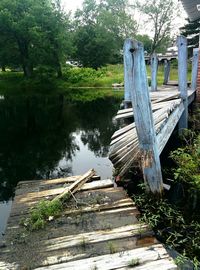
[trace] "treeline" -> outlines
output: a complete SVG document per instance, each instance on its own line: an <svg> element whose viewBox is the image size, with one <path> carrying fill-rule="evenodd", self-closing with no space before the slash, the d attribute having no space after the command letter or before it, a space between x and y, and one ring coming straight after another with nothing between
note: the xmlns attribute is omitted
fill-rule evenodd
<svg viewBox="0 0 200 270"><path fill-rule="evenodd" d="M62 67L70 60L76 61L81 65L85 67L91 67L96 69L107 64L114 64L122 61L122 48L125 37L135 37L139 39L144 43L145 48L150 54L153 50L164 51L171 41L170 33L172 17L168 14L172 14L173 6L172 4L173 0L166 0L164 5L162 0L151 0L142 6L135 1L135 5L129 6L128 0L84 0L82 8L76 11L74 15L65 12L61 5L60 0L0 0L0 66L4 72L6 68L17 69L23 69L25 77L30 77L45 70L50 70L60 78L62 75ZM148 18L148 23L152 23L153 38L150 38L148 34L142 35L137 35L139 26L133 15L136 7ZM156 17L156 25L153 24Z"/></svg>

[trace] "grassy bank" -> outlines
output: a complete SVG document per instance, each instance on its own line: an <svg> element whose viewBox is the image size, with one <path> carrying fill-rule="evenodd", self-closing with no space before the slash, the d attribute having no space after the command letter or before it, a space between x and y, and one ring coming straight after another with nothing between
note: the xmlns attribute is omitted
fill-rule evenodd
<svg viewBox="0 0 200 270"><path fill-rule="evenodd" d="M86 88L90 87L99 89L98 91L98 95L117 95L111 89L113 83L123 83L124 79L123 72L123 65L119 64L117 65L110 65L106 67L96 70L89 68L65 68L63 71L63 76L60 80L56 78L49 73L42 73L38 74L32 79L24 79L22 72L0 72L0 94L23 94L42 93L49 94L56 93L70 95L79 95L80 92L73 91L68 88ZM162 85L163 81L163 77L164 69L163 65L160 65L158 71L158 85ZM172 65L170 79L173 80L177 80L178 77L176 64L174 67ZM147 71L149 79L150 77L150 66L147 66ZM105 89L100 91L100 88L104 88ZM189 78L191 72L189 72ZM108 89L105 91L106 87Z"/></svg>

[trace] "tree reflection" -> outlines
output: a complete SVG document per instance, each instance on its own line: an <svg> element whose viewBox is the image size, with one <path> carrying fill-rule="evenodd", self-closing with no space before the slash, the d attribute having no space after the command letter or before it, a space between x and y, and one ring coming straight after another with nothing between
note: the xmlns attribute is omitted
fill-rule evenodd
<svg viewBox="0 0 200 270"><path fill-rule="evenodd" d="M104 100L98 100L94 102L80 103L73 104L66 101L63 96L52 97L36 96L29 98L21 96L9 97L0 100L0 200L6 200L14 195L14 188L18 181L36 179L44 179L65 176L72 173L71 163L79 148L76 138L76 132L81 130L81 141L97 156L103 157L107 156L111 136L116 128L111 121L116 112L118 107L118 102L111 98ZM62 160L66 160L64 168L60 164Z"/></svg>

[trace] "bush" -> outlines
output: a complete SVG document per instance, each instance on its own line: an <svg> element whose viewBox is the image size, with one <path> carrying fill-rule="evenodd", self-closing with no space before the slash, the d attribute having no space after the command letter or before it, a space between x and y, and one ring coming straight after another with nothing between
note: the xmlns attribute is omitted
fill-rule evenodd
<svg viewBox="0 0 200 270"><path fill-rule="evenodd" d="M69 82L74 84L76 83L93 80L97 78L103 77L105 75L106 71L106 69L101 69L97 70L90 68L82 68L74 67L76 68L71 68L67 67L63 72L63 79Z"/></svg>

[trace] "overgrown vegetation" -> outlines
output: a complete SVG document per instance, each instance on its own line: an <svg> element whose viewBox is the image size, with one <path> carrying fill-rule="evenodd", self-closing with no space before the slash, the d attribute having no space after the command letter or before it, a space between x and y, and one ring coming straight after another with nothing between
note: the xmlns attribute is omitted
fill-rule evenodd
<svg viewBox="0 0 200 270"><path fill-rule="evenodd" d="M172 184L171 190L167 197L160 199L155 198L144 192L144 186L140 185L138 194L132 195L142 214L141 220L146 223L147 223L153 228L156 233L158 238L163 242L180 253L181 255L176 261L180 264L189 259L194 263L194 269L198 269L200 266L200 237L199 233L200 229L200 208L199 210L200 197L200 135L197 136L193 131L186 130L182 138L184 146L176 150L171 153L171 158L175 163L175 167L173 170L173 178L174 182Z"/></svg>
<svg viewBox="0 0 200 270"><path fill-rule="evenodd" d="M28 229L26 230L32 231L42 229L46 226L47 222L52 220L56 217L60 215L63 209L63 206L61 201L59 200L52 201L42 200L36 206L30 210L29 217L24 220L21 220L20 224L26 227Z"/></svg>
<svg viewBox="0 0 200 270"><path fill-rule="evenodd" d="M68 99L72 99L81 93L81 95L86 96L90 95L99 96L123 96L123 89L117 89L117 91L113 91L111 87L113 83L123 83L124 79L124 73L122 64L118 64L114 65L109 65L105 67L95 70L91 68L74 68L68 67L63 70L63 77L58 79L54 76L50 76L46 70L46 69L35 75L35 77L30 79L24 78L22 72L0 72L0 94L21 94L25 95L34 94L64 94L70 98ZM177 72L177 64L175 61L172 66L170 78L172 80L177 80L178 75ZM158 69L158 84L162 86L163 80L163 65L160 65ZM150 78L150 68L151 67L147 66L147 73ZM96 88L89 91L85 89L89 87ZM191 75L191 71L189 70L188 78L190 79ZM83 90L79 89L74 89L77 88L86 88ZM100 92L100 88L104 88Z"/></svg>

